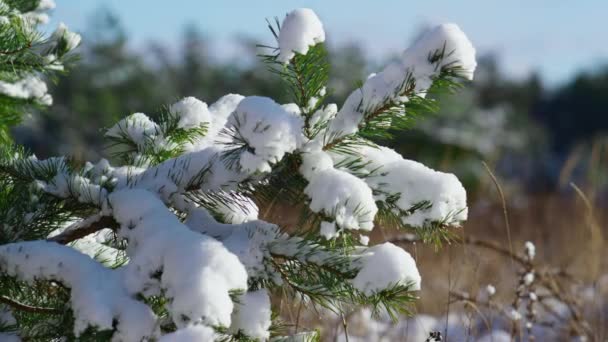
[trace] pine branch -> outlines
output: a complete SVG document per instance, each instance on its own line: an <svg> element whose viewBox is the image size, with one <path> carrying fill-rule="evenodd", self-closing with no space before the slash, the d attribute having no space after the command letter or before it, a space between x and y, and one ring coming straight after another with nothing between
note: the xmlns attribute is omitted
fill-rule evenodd
<svg viewBox="0 0 608 342"><path fill-rule="evenodd" d="M100 216L96 215L71 226L62 233L46 240L53 241L64 245L81 238L107 228L115 229L119 226L112 216Z"/></svg>
<svg viewBox="0 0 608 342"><path fill-rule="evenodd" d="M310 47L306 54L296 53L294 57L290 59L289 63L285 64L277 60L279 48L261 45L257 47L270 49L271 53L258 55L268 66L270 72L277 74L286 82L289 88L291 97L301 110L304 117L305 125L305 133L308 137L312 137L313 133L311 130L310 119L313 114L320 106L328 95L326 88L329 78L330 63L328 62L327 51L323 42ZM275 18L275 28L267 19L268 27L278 44L279 33L281 29L278 18Z"/></svg>
<svg viewBox="0 0 608 342"><path fill-rule="evenodd" d="M18 310L27 312L32 313L53 314L57 315L62 313L64 311L54 308L50 308L33 306L22 303L0 294L0 302Z"/></svg>

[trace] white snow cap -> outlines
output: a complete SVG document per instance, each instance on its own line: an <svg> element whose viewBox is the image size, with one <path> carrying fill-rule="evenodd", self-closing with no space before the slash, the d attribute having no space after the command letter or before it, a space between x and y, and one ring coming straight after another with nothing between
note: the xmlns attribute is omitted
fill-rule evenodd
<svg viewBox="0 0 608 342"><path fill-rule="evenodd" d="M211 120L211 116L206 103L201 101L194 97L186 97L170 106L168 111L180 118L178 123L178 127L186 129L196 128L205 123L209 123Z"/></svg>
<svg viewBox="0 0 608 342"><path fill-rule="evenodd" d="M40 104L47 105L52 105L52 99L51 95L47 93L48 89L46 83L37 76L30 76L13 83L2 81L0 81L0 93L1 93L10 97L25 99L36 99Z"/></svg>
<svg viewBox="0 0 608 342"><path fill-rule="evenodd" d="M230 290L247 290L247 273L237 256L228 251L222 243L210 237L193 231L179 221L177 217L167 209L163 202L152 193L144 190L134 189L114 191L109 197L115 219L122 225L118 235L129 240L129 246L127 250L130 260L125 269L125 281L129 290L133 293L141 293L145 295L156 295L162 289L171 302L168 308L175 324L180 328L190 325L200 324L229 326L233 305L230 295ZM159 270L163 272L160 279L153 278L153 274Z"/></svg>
<svg viewBox="0 0 608 342"><path fill-rule="evenodd" d="M280 51L277 60L284 63L288 62L294 57L296 52L302 54L307 54L309 47L325 41L325 33L321 22L315 13L311 9L305 8L300 8L290 12L283 21L278 38Z"/></svg>
<svg viewBox="0 0 608 342"><path fill-rule="evenodd" d="M243 195L240 195L235 192L230 192L230 202L220 202L214 209L217 213L221 214L224 222L234 224L239 224L250 221L257 220L259 213L259 209L252 199Z"/></svg>
<svg viewBox="0 0 608 342"><path fill-rule="evenodd" d="M240 101L228 122L228 127L236 132L238 137L244 141L253 151L244 151L240 156L240 167L248 172L260 171L267 172L271 170L271 165L281 160L286 153L292 152L301 144L303 123L302 118L287 111L270 98L257 96L249 96Z"/></svg>
<svg viewBox="0 0 608 342"><path fill-rule="evenodd" d="M448 225L455 226L466 220L468 213L466 198L466 191L455 175L433 170L418 162L404 159L396 152L390 148L379 146L361 146L357 148L356 158L361 158L363 166L358 172L366 175L365 182L374 192L374 200L379 201L384 201L390 196L398 198L395 202L394 213L399 216L404 224L420 227L432 222L443 222ZM353 156L335 154L331 154L335 164L344 164L353 161ZM409 212L422 202L428 202L431 207L425 207Z"/></svg>
<svg viewBox="0 0 608 342"><path fill-rule="evenodd" d="M304 191L310 198L309 208L316 213L323 213L335 218L335 223L339 228L358 230L372 230L374 226L374 218L378 210L370 187L361 179L345 171L333 168L332 162L328 154L322 151L312 151L302 154L302 164L299 171L309 182Z"/></svg>
<svg viewBox="0 0 608 342"><path fill-rule="evenodd" d="M458 74L467 79L472 80L477 65L475 57L476 52L471 42L458 25L451 23L442 24L427 32L410 48L404 52L403 58L406 60L413 55L419 55L414 58L420 58L419 53L437 51L443 52L444 56L438 66L443 67L448 66L452 67L459 66ZM428 58L427 53L422 56Z"/></svg>
<svg viewBox="0 0 608 342"><path fill-rule="evenodd" d="M69 31L68 27L62 22L61 22L53 34L52 37L57 40L64 40L66 45L66 51L71 51L79 45L81 41L81 36L75 32Z"/></svg>
<svg viewBox="0 0 608 342"><path fill-rule="evenodd" d="M421 277L416 266L415 261L408 252L397 246L391 243L387 242L382 244L376 245L365 250L361 257L360 262L362 266L359 272L352 282L355 287L367 295L371 295L397 284L412 284L411 290L420 290L421 282Z"/></svg>
<svg viewBox="0 0 608 342"><path fill-rule="evenodd" d="M89 257L69 247L52 242L40 241L29 241L0 246L0 264L5 272L22 280L30 282L36 279L45 279L59 281L71 288L71 305L75 315L74 332L77 337L89 326L96 327L100 329L112 329L114 320L119 322L114 338L118 340L132 341L150 338L158 335L156 317L149 307L133 298L124 286L121 269L114 270L106 268Z"/></svg>
<svg viewBox="0 0 608 342"><path fill-rule="evenodd" d="M271 305L269 296L267 290L264 289L252 292L248 292L240 296L232 315L232 325L229 331L236 333L240 331L251 338L258 339L264 341L268 339L270 335L269 330L271 323Z"/></svg>
<svg viewBox="0 0 608 342"><path fill-rule="evenodd" d="M339 234L336 229L336 226L334 222L332 222L322 221L320 227L320 235L324 237L328 240L338 236Z"/></svg>
<svg viewBox="0 0 608 342"><path fill-rule="evenodd" d="M366 80L362 87L353 91L349 96L331 124L329 131L340 136L351 134L357 132L359 123L363 120L365 113L376 110L384 105L389 101L400 102L408 102L408 99L403 97L403 87L407 86L410 79L415 80L413 93L418 96L424 96L435 79L445 67L449 67L463 78L472 79L476 65L475 56L475 50L465 34L455 24L445 24L432 29L425 34L409 48L404 51L400 59L391 63L380 72L372 75Z"/></svg>
<svg viewBox="0 0 608 342"><path fill-rule="evenodd" d="M146 115L142 113L134 113L124 118L119 121L107 131L105 135L108 137L119 138L127 138L139 146L145 145L147 139L151 139L160 133L160 127Z"/></svg>

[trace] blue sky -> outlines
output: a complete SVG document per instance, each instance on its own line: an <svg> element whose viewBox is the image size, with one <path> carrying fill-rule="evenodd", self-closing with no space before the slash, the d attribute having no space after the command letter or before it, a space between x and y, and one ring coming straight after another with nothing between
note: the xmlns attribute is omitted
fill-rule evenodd
<svg viewBox="0 0 608 342"><path fill-rule="evenodd" d="M301 7L310 7L319 15L324 24L330 43L337 44L354 41L362 45L369 57L377 60L404 49L417 31L425 25L449 22L457 23L473 42L480 53L493 51L499 56L505 73L516 78L525 75L531 70L539 70L543 78L553 84L561 82L577 71L590 69L595 65L608 64L608 0L563 1L559 0L517 0L503 1L481 0L400 0L315 0L309 1L287 0L234 0L216 1L194 0L157 1L145 0L56 0L57 7L52 15L51 27L61 20L74 30L84 33L91 24L87 22L101 6L109 7L118 15L133 42L134 48L149 40L155 39L175 45L186 23L192 23L214 41L219 58L225 55L238 58L230 43L236 35L247 35L261 42L270 42L270 36L263 19L283 15L291 9Z"/></svg>

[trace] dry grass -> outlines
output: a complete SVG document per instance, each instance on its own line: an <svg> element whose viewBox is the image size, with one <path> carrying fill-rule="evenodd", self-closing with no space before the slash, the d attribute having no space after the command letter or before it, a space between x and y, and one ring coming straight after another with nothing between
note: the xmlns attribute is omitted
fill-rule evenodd
<svg viewBox="0 0 608 342"><path fill-rule="evenodd" d="M585 286L596 289L595 296L607 296L608 292L598 281L602 275L608 275L608 256L603 228L608 218L607 213L596 209L591 200L577 187L565 194L543 194L523 197L505 193L505 203L508 208L509 230L505 230L505 209L494 185L490 183L477 194L470 205L469 219L460 231L465 242L447 245L437 252L432 246L413 243L402 244L416 259L423 278L423 289L416 307L417 312L439 316L458 311L471 311L480 310L473 301L458 300L455 296L465 294L473 297L491 283L498 290L494 301L502 306L509 306L517 296L517 290L521 277L522 264L515 259L521 254L525 241L531 241L536 245L537 255L534 261L536 269L572 277L566 282L560 282L556 290L563 299L576 306L580 320L586 322L564 333L564 340L569 335L589 334L592 341L604 341L608 336L607 322L600 307L584 307L584 303L602 303L592 298L584 302L570 292L570 286L579 288ZM294 212L293 208L282 208L273 212L283 217L274 217L275 222L294 225L297 220L290 212ZM377 229L372 234L372 244L402 236L400 232ZM288 321L297 321L300 329L314 325L320 322L298 322L301 307L294 307L286 317ZM342 324L339 319L326 333L325 339L331 340L342 331Z"/></svg>
<svg viewBox="0 0 608 342"><path fill-rule="evenodd" d="M464 242L447 245L437 252L433 246L401 241L401 245L415 257L424 282L415 312L443 317L451 312L466 312L471 316L482 316L489 310L499 311L515 304L523 304L521 287L523 272L527 267L539 275L538 286L547 289L542 295L544 299L555 298L568 306L572 319L561 332L560 340L571 340L573 336L586 335L588 341L606 341L608 336L608 252L605 238L608 213L596 204L597 192L593 177L598 175L590 173L585 189L571 183L561 193L525 194L500 187L500 182L486 165L488 174L475 194L469 194L469 219L459 231ZM299 329L324 325L324 340L333 341L343 332L342 319L328 320L315 312L302 313L302 307L297 305L285 311L283 316L293 323L296 316ZM604 145L603 139L601 148L592 145L591 158L583 158L575 154L583 153L579 148L565 164L560 178L567 186L577 162L586 161L594 168L599 168L603 161L601 151ZM288 227L297 225L297 209L278 204L266 219ZM371 244L399 238L403 233L378 227L372 233ZM477 294L483 291L489 283L495 286L498 291L491 303L477 302ZM528 265L521 255L525 241L532 241L536 247L536 259ZM355 318L346 317L351 333L356 334L362 328ZM531 315L525 318L539 325L545 324ZM545 304L538 302L539 309L548 310ZM511 330L515 337L523 331ZM522 340L532 340L527 336Z"/></svg>
<svg viewBox="0 0 608 342"><path fill-rule="evenodd" d="M517 290L520 280L518 273L523 268L513 261L514 252L522 251L525 241L531 241L537 246L537 256L534 262L537 267L570 277L567 282L559 282L560 286L555 288L556 295L573 306L578 326L563 334L587 335L589 340L604 341L608 336L607 323L604 311L606 292L605 284L598 283L602 275L608 275L608 262L604 228L607 218L605 212L596 209L592 200L576 185L572 185L572 192L561 194L547 194L527 196L506 196L507 200L503 205L503 195L495 188L488 186L478 193L471 207L469 219L461 231L465 243L452 245L437 253L432 247L412 244L403 246L415 255L423 278L423 287L417 307L418 312L443 315L453 310L462 310L463 306L454 304L454 296L472 294L473 298L490 283L498 289L496 301L506 305L518 296ZM571 289L585 287L595 289L594 298L577 298L577 294ZM468 305L469 310L477 310L475 302L460 298L460 302ZM505 204L509 209L507 215Z"/></svg>

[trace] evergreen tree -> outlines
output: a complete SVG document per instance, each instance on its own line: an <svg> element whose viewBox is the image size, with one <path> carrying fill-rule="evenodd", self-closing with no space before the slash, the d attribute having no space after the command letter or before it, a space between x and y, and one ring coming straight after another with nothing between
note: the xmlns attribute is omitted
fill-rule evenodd
<svg viewBox="0 0 608 342"><path fill-rule="evenodd" d="M471 79L476 65L475 50L456 24L441 25L428 32L385 69L373 75L349 95L342 107L326 102L329 70L323 25L309 8L291 11L282 22L268 25L277 41L262 58L284 81L293 103L282 105L267 97L227 94L211 105L189 96L163 109L155 122L142 112L125 117L105 132L116 165L104 160L81 164L63 156L40 160L18 147L3 147L0 156L0 297L3 308L1 330L27 340L96 340L137 341L145 340L182 341L320 340L317 331L295 335L272 313L271 294L284 293L308 306L320 306L342 315L361 305L397 319L415 301L422 282L414 260L405 250L387 242L368 247L369 233L378 225L410 230L427 243L440 244L453 238L453 228L467 218L466 193L455 175L434 171L373 142L409 127L415 118L438 107L429 93L456 88L458 78ZM301 211L299 223L293 230L262 220L280 204L289 204Z"/></svg>
<svg viewBox="0 0 608 342"><path fill-rule="evenodd" d="M80 36L68 30L64 24L60 24L54 33L49 37L45 37L38 29L38 25L48 22L47 11L55 7L53 0L5 0L0 2L0 144L6 144L10 142L8 131L9 127L19 123L28 107L35 106L49 106L52 102L52 97L47 92L47 86L41 77L50 76L64 70L64 63L70 59L70 53L80 42Z"/></svg>

